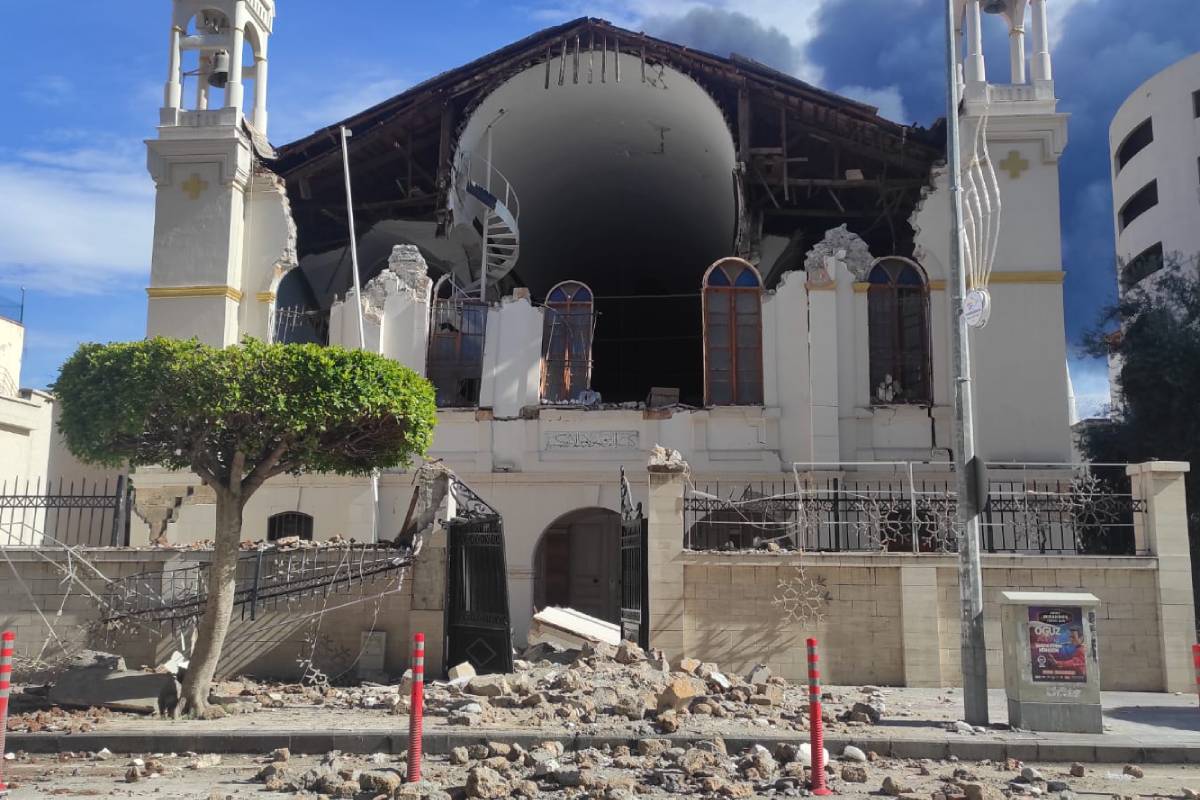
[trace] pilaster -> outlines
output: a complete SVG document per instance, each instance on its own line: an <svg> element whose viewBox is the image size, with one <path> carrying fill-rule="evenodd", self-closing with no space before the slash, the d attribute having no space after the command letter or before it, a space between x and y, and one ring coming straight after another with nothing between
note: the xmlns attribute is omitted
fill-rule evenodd
<svg viewBox="0 0 1200 800"><path fill-rule="evenodd" d="M1131 465L1126 470L1131 479L1133 498L1145 502L1145 513L1135 513L1135 546L1138 553L1148 552L1158 558L1157 595L1163 670L1163 690L1176 692L1193 691L1195 678L1190 647L1196 642L1196 632L1185 479L1190 467L1189 463L1160 461Z"/></svg>
<svg viewBox="0 0 1200 800"><path fill-rule="evenodd" d="M650 645L663 651L672 663L683 655L685 636L684 568L682 560L684 529L683 506L684 479L687 469L686 463L678 459L662 463L653 457L648 467L649 481L647 516L647 558L649 598Z"/></svg>
<svg viewBox="0 0 1200 800"><path fill-rule="evenodd" d="M905 685L911 687L943 687L940 655L941 647L938 620L939 612L937 574L936 567L904 564L900 567L901 617Z"/></svg>

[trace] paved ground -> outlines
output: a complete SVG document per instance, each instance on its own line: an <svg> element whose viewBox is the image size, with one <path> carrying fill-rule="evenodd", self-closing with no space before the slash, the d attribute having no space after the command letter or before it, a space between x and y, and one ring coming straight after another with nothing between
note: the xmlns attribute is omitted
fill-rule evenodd
<svg viewBox="0 0 1200 800"><path fill-rule="evenodd" d="M945 729L961 716L961 694L956 690L881 688L887 708L879 725L831 723L826 736L835 744L855 743L884 755L912 757L1014 758L1046 760L1200 762L1200 713L1195 696L1122 692L1104 692L1105 735L1084 735L1037 733L1005 730L1006 710L1003 690L990 693L991 720L1001 725L967 735ZM276 746L293 745L311 752L334 749L350 752L399 751L406 746L408 717L372 709L333 709L303 705L229 716L222 719L173 721L129 714L113 714L103 718L92 732L81 734L9 734L9 748L49 753L60 749L97 750L106 745L115 752L144 751L161 741L160 749L260 753ZM537 719L521 726L499 723L449 724L447 716L428 716L425 727L428 752L444 752L456 745L492 738L523 742L544 738L615 744L655 734L649 722L607 718L592 724ZM804 740L808 728L782 719L758 720L686 716L676 736L691 740L717 735L733 742ZM826 704L836 713L864 695L862 687L828 687L836 701Z"/></svg>
<svg viewBox="0 0 1200 800"><path fill-rule="evenodd" d="M126 778L131 762L123 757L105 761L66 757L39 757L7 764L6 776L18 784L11 799L94 796L215 800L260 798L264 800L297 796L295 791L270 792L253 779L265 760L242 756L225 756L219 765L190 769L191 757L164 755L159 758L165 773L129 783ZM973 782L986 787L984 797L1000 800L1002 792L1013 792L1008 782L1018 774L1018 764L936 761L881 761L864 765L867 783L850 783L833 776L830 782L839 797L856 798L878 797L883 778L892 776L907 798L935 798L954 783ZM1200 785L1200 766L1147 766L1141 779L1126 775L1120 766L1088 766L1083 777L1072 777L1066 764L1030 764L1048 781L1063 781L1069 785L1069 796L1085 798L1183 797L1183 789ZM596 770L609 785L628 785L627 796L667 797L679 794L653 782L653 770L617 769L610 766ZM468 767L451 767L445 758L427 759L424 778L451 797L461 797ZM397 759L371 764L367 758L342 758L341 767L368 770L404 769ZM545 780L538 782L537 796L547 798L601 796L606 794L581 794L579 789L565 790ZM318 765L316 756L294 756L286 766L290 776ZM801 794L798 789L761 788L743 797L789 797ZM571 753L561 759L565 766L573 763ZM692 796L718 796L713 793Z"/></svg>

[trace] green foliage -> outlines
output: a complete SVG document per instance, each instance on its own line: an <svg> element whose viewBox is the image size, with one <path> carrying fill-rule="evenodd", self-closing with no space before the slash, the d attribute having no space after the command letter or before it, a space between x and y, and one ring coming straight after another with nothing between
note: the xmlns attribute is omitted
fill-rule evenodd
<svg viewBox="0 0 1200 800"><path fill-rule="evenodd" d="M1120 402L1112 409L1111 422L1084 428L1080 443L1087 458L1097 462L1140 462L1153 459L1186 461L1200 469L1200 276L1194 266L1187 267L1174 260L1143 284L1151 289L1129 288L1120 302L1104 311L1096 328L1086 334L1085 350L1093 356L1115 356L1119 364L1115 388ZM1200 480L1188 477L1189 532L1194 552L1200 542Z"/></svg>
<svg viewBox="0 0 1200 800"><path fill-rule="evenodd" d="M254 340L222 349L191 341L157 338L137 342L83 345L63 365L53 389L61 406L59 426L72 453L83 461L100 464L159 465L172 469L191 469L211 484L233 486L245 476L247 494L273 474L315 471L354 475L407 464L429 447L436 419L433 387L413 371L376 353L307 344L267 344Z"/></svg>

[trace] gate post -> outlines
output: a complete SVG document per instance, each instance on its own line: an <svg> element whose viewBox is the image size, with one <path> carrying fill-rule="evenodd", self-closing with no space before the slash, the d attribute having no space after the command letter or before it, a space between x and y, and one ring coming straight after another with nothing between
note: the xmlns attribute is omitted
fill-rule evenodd
<svg viewBox="0 0 1200 800"><path fill-rule="evenodd" d="M655 451L648 463L649 482L647 518L647 574L649 613L649 645L663 651L672 663L685 655L684 567L682 561L684 534L683 495L688 465L671 450L664 456Z"/></svg>

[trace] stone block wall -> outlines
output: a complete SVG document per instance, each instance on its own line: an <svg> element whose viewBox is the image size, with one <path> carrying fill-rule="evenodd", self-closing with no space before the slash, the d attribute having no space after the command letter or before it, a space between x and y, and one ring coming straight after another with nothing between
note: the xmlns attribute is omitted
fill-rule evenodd
<svg viewBox="0 0 1200 800"><path fill-rule="evenodd" d="M683 549L682 501L686 465L651 467L648 506L651 645L662 649L673 660L689 656L740 672L761 661L788 680L806 681L805 639L812 635L820 640L823 678L830 684L882 684L936 687L961 685L959 565L956 555L871 552L847 553L691 552ZM1190 646L1196 641L1183 483L1188 466L1172 461L1130 466L1134 497L1145 504L1145 513L1137 515L1136 551L1145 555L1123 557L990 554L982 556L989 685L1004 686L999 594L1004 590L1090 592L1100 599L1098 631L1102 688L1109 690L1194 691ZM808 610L787 597L789 587L814 602Z"/></svg>

